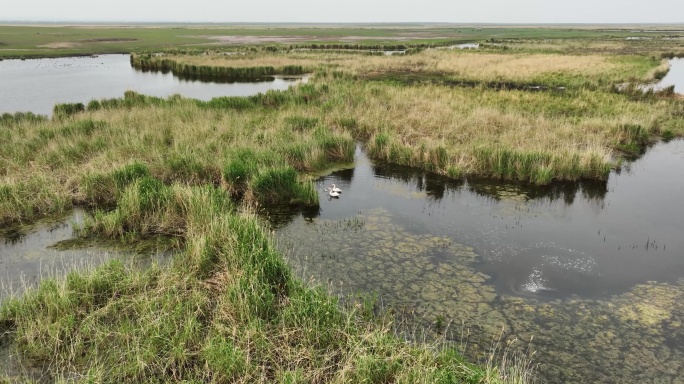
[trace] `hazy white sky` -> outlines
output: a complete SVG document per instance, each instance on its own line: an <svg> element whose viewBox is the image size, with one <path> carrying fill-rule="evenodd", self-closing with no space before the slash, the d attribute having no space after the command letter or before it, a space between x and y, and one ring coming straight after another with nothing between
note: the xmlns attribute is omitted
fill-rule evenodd
<svg viewBox="0 0 684 384"><path fill-rule="evenodd" d="M485 23L675 23L684 22L684 0L455 0L293 0L289 1L277 0L162 0L7 0L0 10L0 20L21 21L124 21L132 22L151 21L206 22L442 22Z"/></svg>

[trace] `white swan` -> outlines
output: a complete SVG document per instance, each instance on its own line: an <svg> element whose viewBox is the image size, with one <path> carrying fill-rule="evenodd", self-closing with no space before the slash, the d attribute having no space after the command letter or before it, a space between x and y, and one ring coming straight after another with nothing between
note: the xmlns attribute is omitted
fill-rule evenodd
<svg viewBox="0 0 684 384"><path fill-rule="evenodd" d="M332 191L337 193L340 194L342 193L342 190L336 187L335 184L332 184L331 192Z"/></svg>
<svg viewBox="0 0 684 384"><path fill-rule="evenodd" d="M329 196L334 197L339 197L340 193L335 191L331 189L330 191L329 189Z"/></svg>

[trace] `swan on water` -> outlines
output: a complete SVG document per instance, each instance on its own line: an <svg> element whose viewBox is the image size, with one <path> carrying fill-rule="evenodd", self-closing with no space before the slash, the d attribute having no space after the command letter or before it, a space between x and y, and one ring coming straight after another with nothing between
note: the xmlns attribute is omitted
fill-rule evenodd
<svg viewBox="0 0 684 384"><path fill-rule="evenodd" d="M340 193L335 191L331 189L329 191L329 196L334 197L339 197Z"/></svg>
<svg viewBox="0 0 684 384"><path fill-rule="evenodd" d="M335 184L332 184L332 186L331 191L335 192L339 194L342 193L342 190L336 187Z"/></svg>

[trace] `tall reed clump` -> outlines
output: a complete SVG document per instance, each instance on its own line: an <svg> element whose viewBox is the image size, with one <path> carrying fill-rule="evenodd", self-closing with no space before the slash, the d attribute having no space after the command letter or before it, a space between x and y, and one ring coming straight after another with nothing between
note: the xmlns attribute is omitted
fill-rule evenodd
<svg viewBox="0 0 684 384"><path fill-rule="evenodd" d="M644 152L646 144L650 141L650 133L642 126L638 124L624 124L618 126L615 130L618 141L617 146L619 149L631 155L638 155Z"/></svg>
<svg viewBox="0 0 684 384"><path fill-rule="evenodd" d="M124 238L124 236L133 238L150 236L159 234L176 235L183 232L183 226L179 217L183 215L184 207L175 204L172 188L149 176L143 176L135 181L128 187L122 191L115 210L110 212L96 211L93 221L88 221L84 228L85 232L103 233L108 237Z"/></svg>
<svg viewBox="0 0 684 384"><path fill-rule="evenodd" d="M300 183L297 176L295 169L290 167L283 167L264 170L259 172L255 175L251 184L251 189L255 195L256 199L264 203L271 203L284 202L292 204L314 205L318 205L318 193L311 182Z"/></svg>
<svg viewBox="0 0 684 384"><path fill-rule="evenodd" d="M199 77L219 79L241 79L260 78L277 75L301 75L307 72L303 66L299 65L284 65L279 67L269 66L241 66L237 67L210 65L197 65L184 63L161 56L154 56L147 54L138 54L132 53L130 58L132 67L145 71L150 71L171 72L176 76Z"/></svg>
<svg viewBox="0 0 684 384"><path fill-rule="evenodd" d="M523 181L541 185L550 184L553 180L606 179L612 165L600 154L585 156L570 152L534 151L515 150L504 146L477 146L468 154L455 155L442 144L427 147L424 143L416 147L403 143L401 139L387 132L379 132L371 137L367 145L368 152L374 158L396 164L420 168L456 178L469 174L507 180ZM464 162L468 162L468 167L464 166Z"/></svg>
<svg viewBox="0 0 684 384"><path fill-rule="evenodd" d="M218 166L207 164L199 160L191 153L173 153L167 157L159 168L158 174L161 179L168 183L172 182L199 185L207 184L214 185L218 185L221 181L220 170Z"/></svg>
<svg viewBox="0 0 684 384"><path fill-rule="evenodd" d="M271 165L278 160L268 154L259 154L253 150L247 149L242 149L234 152L223 168L223 177L234 193L244 193L248 184L253 178L260 168L265 165Z"/></svg>
<svg viewBox="0 0 684 384"><path fill-rule="evenodd" d="M43 115L37 115L31 112L18 112L13 114L7 113L3 113L0 117L0 125L4 125L7 126L22 123L36 123L43 122L47 121L47 117Z"/></svg>
<svg viewBox="0 0 684 384"><path fill-rule="evenodd" d="M303 183L299 181L297 171L290 166L284 165L275 153L267 153L259 154L249 150L242 150L235 153L223 168L223 177L232 193L245 196L249 199L264 203L280 203L310 205L318 205L318 195L312 183L308 182Z"/></svg>
<svg viewBox="0 0 684 384"><path fill-rule="evenodd" d="M348 162L354 160L355 145L352 139L335 133L328 128L321 126L314 132L313 136L318 148L321 150L324 157L328 163L341 162Z"/></svg>
<svg viewBox="0 0 684 384"><path fill-rule="evenodd" d="M296 116L286 118L286 124L294 133L302 132L307 139L301 140L286 140L280 145L277 151L283 155L287 162L299 171L311 171L328 167L335 163L346 162L351 162L354 157L355 144L350 135L341 134L324 125L318 124L318 119Z"/></svg>
<svg viewBox="0 0 684 384"><path fill-rule="evenodd" d="M548 184L555 179L560 180L576 180L581 178L594 179L606 179L612 165L600 156L590 156L587 161L583 161L579 155L570 153L555 153L539 151L517 151L502 147L483 146L476 149L474 155L482 169L477 173L496 178L512 180L520 180L542 185Z"/></svg>
<svg viewBox="0 0 684 384"><path fill-rule="evenodd" d="M138 270L127 269L120 261L113 261L91 271L71 272L64 280L47 280L21 297L7 300L0 305L0 328L10 337L23 360L45 368L50 378L56 380L78 377L97 382L141 382L186 381L247 383L252 382L500 382L481 369L466 363L454 349L435 345L415 346L393 336L389 317L365 317L352 302L347 308L323 290L308 287L295 278L276 249L267 232L253 215L237 213L224 192L213 187L163 186L144 176L131 184L118 199L117 210L94 218L96 222L114 221L132 233L143 234L148 228L165 231L158 223L179 223L184 230L177 232L186 245L170 266ZM102 236L121 236L104 225L94 224L86 229ZM168 209L167 204L183 209Z"/></svg>
<svg viewBox="0 0 684 384"><path fill-rule="evenodd" d="M82 103L64 103L62 104L56 104L53 108L53 118L57 119L61 119L66 118L78 113L85 111L85 105Z"/></svg>

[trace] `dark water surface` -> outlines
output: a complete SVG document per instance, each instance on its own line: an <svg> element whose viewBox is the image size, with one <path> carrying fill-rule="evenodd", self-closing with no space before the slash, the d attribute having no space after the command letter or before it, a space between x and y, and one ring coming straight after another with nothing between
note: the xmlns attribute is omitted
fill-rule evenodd
<svg viewBox="0 0 684 384"><path fill-rule="evenodd" d="M73 224L83 223L83 211L75 211L72 215L59 219L51 220L37 224L30 228L11 232L4 229L0 238L0 277L1 285L0 302L6 294L20 293L27 287L34 286L43 278L61 275L59 271L76 267L91 265L89 260L101 257L109 257L111 253L88 250L68 251L60 252L50 246L73 237Z"/></svg>
<svg viewBox="0 0 684 384"><path fill-rule="evenodd" d="M219 83L188 79L179 79L170 73L152 72L142 72L131 67L129 55L104 55L96 57L77 57L24 60L0 60L0 113L31 112L38 114L51 115L53 106L58 103L86 103L92 99L113 98L122 97L125 91L132 90L142 94L163 97L180 94L186 97L207 100L222 96L247 96L265 92L269 90L283 90L303 80L278 78L266 81L245 83Z"/></svg>
<svg viewBox="0 0 684 384"><path fill-rule="evenodd" d="M534 336L531 348L538 351L534 359L541 364L540 375L550 382L676 382L684 376L684 208L681 201L684 184L684 140L655 145L641 158L609 176L608 182L560 184L542 188L483 181L457 181L405 168L372 164L359 148L354 168L333 173L316 182L322 196L320 210L297 213L286 210L270 212L281 247L300 275L345 291L377 292L386 302L431 324L438 318L455 325L470 341L467 350L476 359L505 329L504 338L528 341ZM344 191L339 199L329 199L323 188L334 183Z"/></svg>
<svg viewBox="0 0 684 384"><path fill-rule="evenodd" d="M499 293L549 299L574 297L585 298L604 298L625 292L637 284L649 281L675 282L684 275L684 206L681 202L684 185L684 172L684 141L675 141L657 145L640 159L611 174L607 182L572 183L541 187L483 181L458 181L401 167L371 164L361 150L357 151L357 163L354 169L336 172L317 182L323 196L318 221L352 218L369 210L382 210L393 217L393 221L417 234L440 236L472 248L478 255L477 269L488 275ZM333 182L344 191L341 198L330 200L321 189ZM289 234L290 224L285 223L275 214L276 225ZM315 222L308 222L312 229Z"/></svg>

